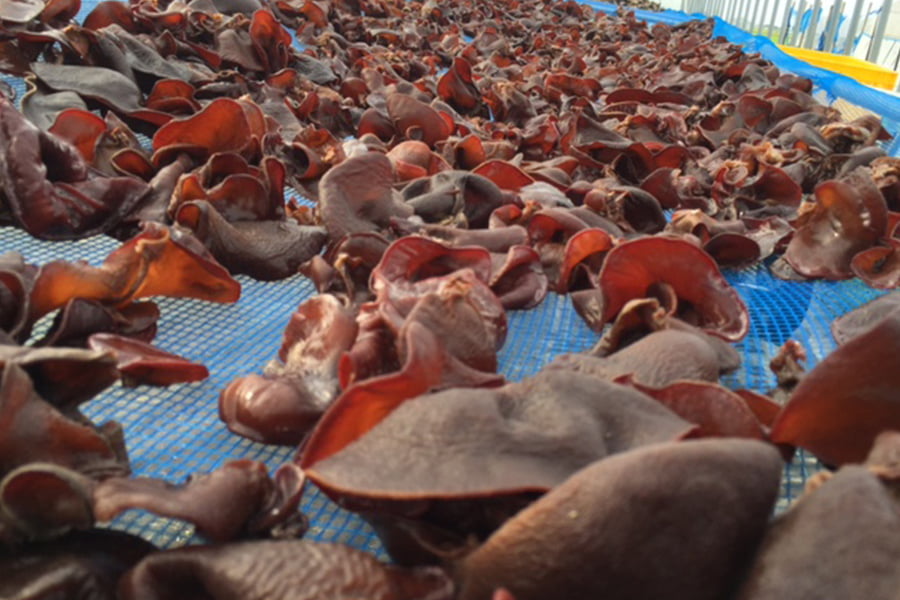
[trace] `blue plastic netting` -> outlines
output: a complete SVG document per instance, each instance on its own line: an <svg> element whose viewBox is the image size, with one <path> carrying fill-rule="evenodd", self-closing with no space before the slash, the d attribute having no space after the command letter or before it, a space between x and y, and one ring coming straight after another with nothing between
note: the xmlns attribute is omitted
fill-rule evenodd
<svg viewBox="0 0 900 600"><path fill-rule="evenodd" d="M283 330L295 308L315 292L309 281L298 276L279 282L260 282L239 275L243 290L240 301L230 306L180 299L159 299L162 314L156 346L206 364L212 374L206 381L163 388L112 388L84 406L87 415L98 422L114 419L123 424L135 474L181 482L192 473L209 471L234 458L249 458L266 462L272 470L292 457L292 449L257 444L229 433L217 417L218 392L233 378L259 370L276 355ZM798 339L808 351L810 368L836 347L828 328L831 320L880 294L858 281L796 283L774 279L764 265L726 275L750 307L751 333L737 346L744 360L741 369L727 378L726 385L764 391L775 384L767 364L786 339ZM585 350L594 344L598 336L587 328L573 310L569 298L551 293L536 310L511 312L509 337L500 355L500 371L513 382L534 373L559 353ZM868 108L870 99L878 99L873 109L900 123L900 101L835 75L769 50L770 43L717 20L716 32L761 53L781 67L811 78L829 93ZM312 522L310 539L341 542L383 555L381 545L371 529L357 517L338 508L317 491L310 488L301 507ZM16 250L34 264L57 259L83 259L98 265L119 242L102 236L76 242L42 242L12 228L0 228L0 252ZM132 510L118 519L113 526L141 535L164 548L193 540L193 526ZM779 508L783 509L802 488L808 474L819 468L814 459L800 453L786 470ZM636 11L640 18L674 25L689 19L685 13ZM615 11L615 5L587 2L600 10ZM86 2L79 19L97 4ZM20 81L8 81L21 92L25 89Z"/></svg>

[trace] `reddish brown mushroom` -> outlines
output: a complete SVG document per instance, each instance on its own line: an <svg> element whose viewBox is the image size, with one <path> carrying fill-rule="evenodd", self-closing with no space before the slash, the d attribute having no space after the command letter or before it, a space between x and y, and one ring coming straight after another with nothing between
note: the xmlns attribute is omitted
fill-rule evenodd
<svg viewBox="0 0 900 600"><path fill-rule="evenodd" d="M453 596L451 583L440 568L405 569L383 563L367 553L340 544L321 544L305 541L264 541L215 546L185 548L152 554L123 576L118 592L123 600L186 600L196 598L197 592L212 600L317 600L323 598L365 598L373 600L450 600Z"/></svg>
<svg viewBox="0 0 900 600"><path fill-rule="evenodd" d="M409 217L413 212L412 208L402 202L393 190L393 168L389 159L382 154L374 151L349 159L327 172L319 184L320 196L319 205L323 223L332 239L338 239L347 234L376 231L389 225L391 217Z"/></svg>
<svg viewBox="0 0 900 600"><path fill-rule="evenodd" d="M900 355L900 313L892 312L871 329L849 340L830 354L803 378L772 426L771 438L774 442L794 445L809 450L827 464L836 465L864 461L877 435L884 430L900 430L900 401L895 391L900 384L900 371L896 363Z"/></svg>
<svg viewBox="0 0 900 600"><path fill-rule="evenodd" d="M164 386L176 383L201 381L209 376L207 368L201 364L194 363L182 357L159 349L145 342L109 333L94 333L88 339L88 345L91 349L112 354L116 360L116 367L124 383L131 386L142 384Z"/></svg>
<svg viewBox="0 0 900 600"><path fill-rule="evenodd" d="M240 286L191 234L148 222L142 232L111 253L100 267L93 267L82 262L54 261L43 266L38 273L31 295L30 317L32 321L64 305L70 298L77 297L100 300L121 307L138 298L159 295L197 298L219 302L235 302L240 294Z"/></svg>
<svg viewBox="0 0 900 600"><path fill-rule="evenodd" d="M724 278L710 256L689 242L665 237L648 237L622 243L608 252L598 277L598 285L604 295L603 320L608 322L616 316L628 300L656 295L663 288L669 289L678 299L676 315L712 334L730 341L741 340L749 332L749 313L738 293Z"/></svg>
<svg viewBox="0 0 900 600"><path fill-rule="evenodd" d="M807 277L822 277L828 279L844 279L852 276L851 261L857 253L873 246L886 232L888 214L884 198L867 170L860 168L840 180L833 180L823 183L816 188L816 206L802 217L795 233L784 254L785 259L797 272Z"/></svg>
<svg viewBox="0 0 900 600"><path fill-rule="evenodd" d="M515 516L459 565L460 600L490 600L495 589L503 587L518 600L557 598L593 600L602 596L643 600L666 598L682 600L717 600L727 596L763 534L778 491L782 462L773 447L753 440L706 440L653 445L610 457L586 467Z"/></svg>
<svg viewBox="0 0 900 600"><path fill-rule="evenodd" d="M778 517L768 530L751 569L736 598L740 600L775 600L783 598L864 598L874 600L894 600L900 587L900 503L897 498L900 436L896 431L879 435L865 466L847 465L832 475L820 474L809 480L807 491L788 512ZM809 577L797 577L798 573L815 574Z"/></svg>
<svg viewBox="0 0 900 600"><path fill-rule="evenodd" d="M307 300L293 313L284 334L278 360L268 364L262 374L242 377L230 383L221 393L219 400L219 415L231 431L248 438L267 443L293 445L299 444L309 433L317 421L340 392L337 375L339 361L343 353L350 348L357 336L358 327L352 311L345 308L337 298L331 295L323 294Z"/></svg>

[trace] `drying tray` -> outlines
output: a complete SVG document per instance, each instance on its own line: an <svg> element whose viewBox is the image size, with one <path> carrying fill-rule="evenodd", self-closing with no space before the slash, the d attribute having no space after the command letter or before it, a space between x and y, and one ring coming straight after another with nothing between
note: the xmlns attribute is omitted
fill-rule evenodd
<svg viewBox="0 0 900 600"><path fill-rule="evenodd" d="M191 474L211 471L231 459L248 458L265 462L271 470L292 459L294 449L256 443L230 433L218 417L217 400L220 391L234 378L258 371L277 354L283 330L296 307L316 292L312 283L301 275L277 282L262 282L238 275L243 291L237 304L224 305L189 299L157 298L161 313L155 346L207 365L211 376L202 382L160 388L148 387L126 388L117 384L83 406L84 413L96 422L118 420L124 427L134 474L181 482ZM881 294L857 280L838 282L788 282L773 277L765 264L740 271L723 272L749 307L751 328L747 337L735 346L743 358L740 369L724 378L725 386L765 392L776 384L768 364L781 345L789 339L797 340L808 350L808 367L812 367L836 347L828 328L833 319ZM569 298L551 292L540 306L529 311L509 311L509 336L499 355L500 372L513 382L533 374L560 353L588 350L599 338L576 314ZM383 555L381 543L365 522L334 504L310 484L301 507L311 521L309 539L340 542ZM15 228L0 228L0 250L21 252L29 262L41 264L57 259L83 259L97 266L120 242L104 235L74 242L43 242ZM141 536L164 548L197 541L192 525L132 509L116 520L112 526ZM784 510L801 491L808 477L821 468L813 457L800 451L786 468L777 510Z"/></svg>
<svg viewBox="0 0 900 600"><path fill-rule="evenodd" d="M176 484L192 474L210 472L228 461L243 458L263 461L271 471L293 458L294 448L259 444L230 433L218 417L218 393L234 378L257 372L276 355L291 312L316 292L310 280L298 275L278 282L261 282L239 274L243 294L236 304L224 305L189 299L158 298L161 315L155 346L207 365L211 376L204 382L174 385L167 388L113 386L83 406L84 413L98 424L112 419L122 423L134 475L161 478ZM771 276L766 263L740 271L724 271L749 308L751 328L747 337L735 346L743 359L739 370L722 379L725 386L765 392L776 384L767 364L788 339L798 340L808 352L807 368L811 368L836 347L829 328L831 320L882 294L857 280L838 282L786 282ZM599 338L576 314L568 297L550 293L541 305L532 310L509 312L509 335L499 355L499 370L509 381L517 381L535 373L560 353L589 350ZM301 507L311 524L307 539L343 543L387 557L378 537L364 521L329 501L314 485L308 485ZM17 229L0 226L0 252L19 251L29 263L42 264L56 259L83 260L97 266L120 242L104 235L73 242L40 241ZM192 525L178 520L161 518L140 510L129 510L110 525L140 536L163 548L201 542ZM784 510L801 493L808 477L822 468L814 458L800 450L786 467L776 511ZM676 23L690 18L683 13L635 11L649 21ZM96 0L87 0L77 18L80 22L96 5ZM597 9L612 12L616 6L586 1ZM21 93L25 90L21 81L3 78ZM50 323L47 316L36 326L35 335Z"/></svg>

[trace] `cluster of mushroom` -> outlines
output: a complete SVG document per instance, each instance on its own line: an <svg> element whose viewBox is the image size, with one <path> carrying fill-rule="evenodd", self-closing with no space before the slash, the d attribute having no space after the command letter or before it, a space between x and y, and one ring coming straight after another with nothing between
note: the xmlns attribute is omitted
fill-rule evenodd
<svg viewBox="0 0 900 600"><path fill-rule="evenodd" d="M899 429L900 315L890 295L836 322L838 349L805 374L802 348L790 341L772 361L781 385L767 394L721 386L718 377L740 366L734 343L750 331L747 307L719 270L759 264L788 279L859 277L876 288L898 287L900 164L876 144L888 136L874 116L848 123L811 97L812 84L711 35L710 22L647 26L628 13L607 17L573 1L225 0L102 2L79 25L77 0L0 4L0 70L25 78L30 88L17 109L11 87L0 88L0 219L45 240L70 240L105 232L126 241L98 267L63 260L36 267L14 253L0 258L0 592L13 598L49 597L56 589L90 590L91 598L324 598L507 600L630 598L746 600L824 595L893 600L900 585ZM221 302L238 301L237 274L274 281L303 273L319 290L292 314L276 361L222 390L219 414L231 430L260 442L299 446L296 459L269 476L262 464L241 459L181 485L130 477L120 427L89 423L77 406L113 382L164 384L202 379L206 369L150 346L160 313L149 296L186 296ZM569 294L576 311L603 337L590 352L558 356L530 379L508 383L496 372L511 310L531 310L550 293ZM307 480L374 525L396 565L387 566L359 550L296 540L306 527L297 509ZM211 545L160 552L138 539L92 528L132 506L191 521ZM815 478L809 495L771 522L783 467L797 446L840 470ZM35 322L56 311L50 331L32 340ZM311 201L284 197L288 185Z"/></svg>

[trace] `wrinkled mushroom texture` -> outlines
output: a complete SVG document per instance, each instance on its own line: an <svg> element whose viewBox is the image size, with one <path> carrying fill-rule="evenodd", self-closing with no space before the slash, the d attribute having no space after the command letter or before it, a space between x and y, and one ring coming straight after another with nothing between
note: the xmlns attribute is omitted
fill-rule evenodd
<svg viewBox="0 0 900 600"><path fill-rule="evenodd" d="M0 474L5 474L13 469L31 462L48 462L84 472L128 471L118 464L118 456L110 441L95 427L76 422L68 418L37 395L27 374L17 364L11 363L4 366L0 383L0 412L3 416L0 427Z"/></svg>
<svg viewBox="0 0 900 600"><path fill-rule="evenodd" d="M391 217L409 217L413 212L412 208L401 202L393 189L393 168L389 159L384 155L377 152L370 152L350 158L331 169L323 176L319 184L319 208L323 222L332 240L352 233L371 232L388 227Z"/></svg>
<svg viewBox="0 0 900 600"><path fill-rule="evenodd" d="M586 354L563 354L556 357L546 368L576 371L611 381L624 376L630 376L633 381L647 386L660 388L680 380L692 380L716 382L722 373L735 367L733 353L723 349L703 333L665 329L651 333L606 357L597 357Z"/></svg>
<svg viewBox="0 0 900 600"><path fill-rule="evenodd" d="M548 598L631 600L718 600L727 597L763 534L778 492L782 462L776 450L766 443L744 440L703 440L652 445L627 452L588 465L511 519L456 567L460 600L491 600L495 588L506 588L516 600L544 600Z"/></svg>
<svg viewBox="0 0 900 600"><path fill-rule="evenodd" d="M290 50L292 39L287 30L280 24L269 10L260 9L253 13L249 31L257 56L261 58L267 72L275 72L288 66Z"/></svg>
<svg viewBox="0 0 900 600"><path fill-rule="evenodd" d="M428 176L450 169L446 161L430 149L428 145L419 141L410 140L399 143L386 154L393 165L398 181L406 181Z"/></svg>
<svg viewBox="0 0 900 600"><path fill-rule="evenodd" d="M228 221L278 220L284 217L284 195L285 165L279 160L269 156L262 160L259 168L250 166L241 155L232 152L216 153L198 170L179 179L170 203L169 215L175 215L180 204L193 200L207 200Z"/></svg>
<svg viewBox="0 0 900 600"><path fill-rule="evenodd" d="M269 363L262 375L249 375L231 382L222 392L219 399L219 415L232 432L266 443L297 445L304 439L327 408L339 394L338 367L342 355L351 347L357 336L359 328L352 311L344 307L336 297L325 294L316 296L302 303L292 315L285 331L278 357L280 362Z"/></svg>
<svg viewBox="0 0 900 600"><path fill-rule="evenodd" d="M82 262L52 261L40 269L31 294L31 318L34 320L64 305L70 298L77 297L98 300L120 306L142 297L161 295L176 297L191 297L217 302L235 302L240 294L240 286L194 237L189 234L154 223L146 223L142 232L109 254L100 267L94 267Z"/></svg>
<svg viewBox="0 0 900 600"><path fill-rule="evenodd" d="M430 177L417 179L409 183L402 192L406 201L423 220L430 223L447 221L453 219L464 219L466 225L474 229L486 227L492 211L505 202L501 189L490 180L484 177L463 171L443 171Z"/></svg>
<svg viewBox="0 0 900 600"><path fill-rule="evenodd" d="M33 600L58 597L87 598L94 600L116 600L116 584L121 575L132 567L141 559L156 550L153 545L139 537L118 531L93 529L82 532L75 532L60 538L42 542L32 542L21 546L13 553L0 554L0 596L7 600Z"/></svg>
<svg viewBox="0 0 900 600"><path fill-rule="evenodd" d="M159 129L153 137L152 143L154 151L160 151L171 145L182 144L202 148L210 155L220 152L237 152L248 158L254 157L258 152L260 143L267 130L265 118L260 108L254 102L222 98L218 98L207 105L199 112L189 117L171 121ZM219 126L221 122L229 123L228 127Z"/></svg>
<svg viewBox="0 0 900 600"><path fill-rule="evenodd" d="M46 334L35 344L41 346L72 347L86 347L88 337L95 333L112 333L150 343L156 335L160 312L158 306L152 301L133 302L119 309L109 306L95 300L73 298L59 311Z"/></svg>
<svg viewBox="0 0 900 600"><path fill-rule="evenodd" d="M303 464L310 479L327 490L355 497L403 500L427 498L476 498L546 490L556 486L576 470L600 458L644 444L679 439L693 430L691 425L638 391L584 375L568 372L547 372L525 381L493 390L453 389L404 401L356 440L329 454L308 448ZM340 429L340 421L331 421L327 426ZM352 419L348 411L342 419Z"/></svg>
<svg viewBox="0 0 900 600"><path fill-rule="evenodd" d="M31 462L8 473L0 482L0 519L11 525L25 539L51 539L72 530L90 528L94 522L90 499L93 482L90 478L64 467L44 462Z"/></svg>
<svg viewBox="0 0 900 600"><path fill-rule="evenodd" d="M830 180L819 185L815 190L816 202L814 209L802 217L799 225L783 256L797 272L807 277L820 277L828 279L845 279L852 276L851 261L856 254L873 246L886 232L888 215L885 201L866 168L860 168L840 180Z"/></svg>
<svg viewBox="0 0 900 600"><path fill-rule="evenodd" d="M77 148L64 139L43 131L26 119L7 98L0 98L0 191L15 223L33 235L45 239L72 239L108 231L120 222L127 213L146 197L150 190L145 182L131 177L105 177L91 170Z"/></svg>
<svg viewBox="0 0 900 600"><path fill-rule="evenodd" d="M112 354L116 360L116 367L126 384L143 384L165 386L177 383L201 381L209 376L207 368L203 365L155 347L148 343L122 336L108 333L95 333L88 338L88 345L91 349Z"/></svg>
<svg viewBox="0 0 900 600"><path fill-rule="evenodd" d="M900 240L889 238L886 246L876 246L862 251L855 255L851 261L851 269L855 275L872 287L878 289L892 289L900 286Z"/></svg>
<svg viewBox="0 0 900 600"><path fill-rule="evenodd" d="M229 462L211 473L191 477L185 484L174 485L160 479L112 477L104 480L94 487L92 498L94 514L99 521L109 521L126 510L137 508L162 516L181 519L195 524L199 533L217 542L231 540L240 535L267 533L270 528L295 516L304 477L294 465L282 467L274 480L267 475L265 464L245 459ZM285 468L294 472L286 474Z"/></svg>
<svg viewBox="0 0 900 600"><path fill-rule="evenodd" d="M119 591L122 600L194 600L198 598L213 600L318 600L328 598L365 598L369 600L452 600L452 586L443 571L437 568L404 569L384 564L369 554L339 544L320 544L304 541L259 541L217 546L204 546L165 551L151 555L126 574L120 582Z"/></svg>
<svg viewBox="0 0 900 600"><path fill-rule="evenodd" d="M790 206L795 208L800 205L803 194L802 187L789 176L784 170L770 165L762 164L758 174L752 185L754 192L769 204Z"/></svg>
<svg viewBox="0 0 900 600"><path fill-rule="evenodd" d="M607 254L598 278L599 286L603 291L605 302L603 315L606 322L612 320L628 300L654 295L654 287L670 286L678 298L677 315L710 333L729 341L739 341L749 332L749 314L743 301L735 289L724 278L709 255L687 241L663 237L646 237L619 244Z"/></svg>
<svg viewBox="0 0 900 600"><path fill-rule="evenodd" d="M455 247L423 237L415 236L407 236L394 242L386 249L379 262L373 270L370 281L370 287L380 298L404 296L417 289L431 286L428 280L450 275L457 271L464 269L470 270L480 280L486 283L490 281L491 267L491 257L488 251L479 246ZM414 285L423 282L422 286Z"/></svg>
<svg viewBox="0 0 900 600"><path fill-rule="evenodd" d="M694 381L678 381L659 389L636 385L636 388L655 399L687 421L698 425L698 430L693 437L741 437L762 440L766 437L759 420L742 397L726 388L714 383Z"/></svg>
<svg viewBox="0 0 900 600"><path fill-rule="evenodd" d="M370 278L370 289L376 294L381 312L385 315L387 324L393 324L395 330L399 329L398 320L407 317L422 297L428 294L436 294L446 300L459 296L464 302L457 308L472 308L480 318L497 350L503 345L507 330L507 317L503 306L490 287L492 263L490 252L478 247L452 247L424 238L409 236L393 243L385 252ZM451 312L445 322L451 322L463 313Z"/></svg>
<svg viewBox="0 0 900 600"><path fill-rule="evenodd" d="M195 98L196 89L189 82L178 79L163 79L156 82L147 97L146 104L148 108L172 114L191 114L200 110L201 106Z"/></svg>
<svg viewBox="0 0 900 600"><path fill-rule="evenodd" d="M366 301L372 299L369 283L371 272L381 259L390 242L378 233L358 233L346 236L334 244L329 244L324 255L314 257L300 267L301 273L310 278L320 293L332 292L346 298L352 305L357 306Z"/></svg>
<svg viewBox="0 0 900 600"><path fill-rule="evenodd" d="M0 366L15 364L26 372L31 379L39 396L63 412L68 412L114 383L118 376L114 357L103 351L58 347L39 348L6 344L0 344Z"/></svg>
<svg viewBox="0 0 900 600"><path fill-rule="evenodd" d="M804 496L785 514L778 517L768 530L748 576L737 596L738 600L773 600L787 598L806 600L825 598L864 598L872 600L896 600L900 584L900 501L877 476L862 466L851 465L842 468L816 490Z"/></svg>
<svg viewBox="0 0 900 600"><path fill-rule="evenodd" d="M590 260L590 262L584 267L588 269L588 277L591 273L590 264L600 264L608 251L612 248L614 243L612 237L605 230L594 228L579 231L570 237L566 244L559 276L556 285L556 291L560 293L567 293L574 282L576 271L583 262Z"/></svg>
<svg viewBox="0 0 900 600"><path fill-rule="evenodd" d="M88 111L77 109L68 109L59 113L48 133L55 135L67 141L75 147L86 162L92 163L94 159L95 147L99 137L107 130L106 123L103 118Z"/></svg>
<svg viewBox="0 0 900 600"><path fill-rule="evenodd" d="M336 297L329 295L321 295L305 301L292 315L285 331L278 357L285 363L286 370L293 372L311 371L324 367L330 371L336 367L335 363L343 350L356 335L357 325L352 311L343 305Z"/></svg>
<svg viewBox="0 0 900 600"><path fill-rule="evenodd" d="M537 251L525 245L518 245L510 248L505 255L492 253L492 261L491 290L496 294L504 309L527 309L536 306L542 302L549 288L549 280L541 265L540 256Z"/></svg>
<svg viewBox="0 0 900 600"><path fill-rule="evenodd" d="M346 353L339 368L339 377L348 383L343 392L327 411L313 431L300 456L300 465L304 468L335 453L367 432L398 406L409 399L425 393L441 384L446 368L447 357L441 343L427 328L417 321L412 321L404 326L402 334L405 338L406 358L400 370L363 379L347 377L341 372L350 367L345 365ZM497 383L497 376L488 375L488 383ZM474 373L485 375L472 369Z"/></svg>
<svg viewBox="0 0 900 600"><path fill-rule="evenodd" d="M437 91L441 98L449 102L458 110L465 112L473 111L481 105L481 95L473 81L472 69L470 64L464 57L455 57L451 66L443 76L438 80Z"/></svg>
<svg viewBox="0 0 900 600"><path fill-rule="evenodd" d="M475 369L492 373L497 371L498 364L496 352L503 342L497 339L498 332L484 317L477 301L473 301L471 288L463 284L450 284L435 292L426 293L418 298L401 328L407 323L414 321L419 323L429 330L441 343L445 352L451 357ZM403 337L398 335L398 354L402 359L407 353ZM483 287L480 283L476 289L482 291Z"/></svg>
<svg viewBox="0 0 900 600"><path fill-rule="evenodd" d="M628 301L609 328L604 331L601 338L588 353L596 357L605 357L637 341L642 337L652 332L667 328L673 321L671 316L675 308L674 303L669 306L666 302L656 298L642 298Z"/></svg>
<svg viewBox="0 0 900 600"><path fill-rule="evenodd" d="M185 202L177 209L176 222L191 231L208 247L211 254L232 273L246 274L260 280L280 280L296 274L300 265L319 253L327 240L327 231L321 227L301 225L291 219L284 220L240 221L229 223L212 204L203 200Z"/></svg>
<svg viewBox="0 0 900 600"><path fill-rule="evenodd" d="M26 264L22 255L16 252L0 253L0 332L4 332L14 339L27 337L29 333L26 329L28 325L29 301L30 290L32 285L32 273L35 268Z"/></svg>
<svg viewBox="0 0 900 600"><path fill-rule="evenodd" d="M433 148L435 143L447 139L452 132L452 121L448 121L443 115L432 107L411 96L399 93L393 93L387 99L386 106L390 117L399 131L406 139L422 141Z"/></svg>
<svg viewBox="0 0 900 600"><path fill-rule="evenodd" d="M864 461L876 436L886 430L900 430L900 399L896 393L900 380L900 313L892 312L871 329L847 341L830 354L802 379L772 426L771 438L773 442L789 444L809 450L826 464L837 465Z"/></svg>
<svg viewBox="0 0 900 600"><path fill-rule="evenodd" d="M835 319L831 325L832 334L838 344L843 344L853 338L870 330L894 312L900 311L900 293L891 293L879 297Z"/></svg>

